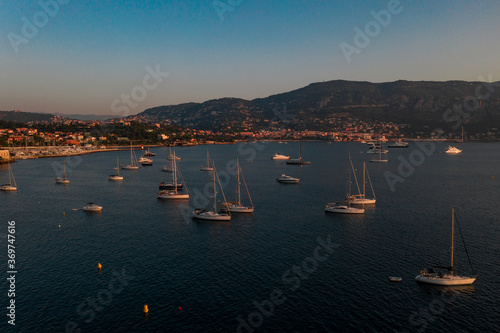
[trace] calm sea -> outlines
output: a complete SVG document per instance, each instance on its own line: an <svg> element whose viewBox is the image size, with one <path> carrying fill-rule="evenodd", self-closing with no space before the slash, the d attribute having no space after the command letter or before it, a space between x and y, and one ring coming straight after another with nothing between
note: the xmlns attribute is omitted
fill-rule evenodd
<svg viewBox="0 0 500 333"><path fill-rule="evenodd" d="M343 199L345 195L349 150L360 177L363 162L374 156L365 153L367 146L359 143L302 142L303 158L313 164L301 167L270 159L276 152L298 157L298 143L280 144L276 142L175 148L181 169L192 196L190 204L157 200L158 184L171 176L161 171L169 152L167 148L155 148L154 166L134 171L120 170L126 179L121 183L107 181L119 156L121 164L130 159L129 151L101 153L67 159L66 168L71 185L56 185L54 179L62 167L63 158L20 161L12 165L18 188L17 193L0 193L1 241L4 261L2 277L7 275L7 221L16 220L16 326L7 325L8 285L3 277L0 292L3 311L0 332L179 332L453 332L500 332L498 309L500 302L500 209L500 143L476 143L456 144L464 152L453 157L443 153L448 144L438 143L421 148L412 142L409 149L390 149L388 163L366 163L378 202L361 216L327 215L323 210L326 203ZM254 215L234 216L230 222L197 222L190 218L191 211L199 205L212 206L211 174L199 171L200 165L206 164L206 148L214 159L228 200L234 199L235 181L231 176L234 161L238 157L256 210ZM448 265L451 245L451 210L454 206L473 265L479 276L473 286L446 288L419 285L413 280L421 269L433 264ZM467 274L471 273L460 235L456 232L455 271ZM104 207L101 213L89 214L79 209L91 200ZM301 182L295 185L278 183L274 180L283 173L300 178ZM0 166L1 184L9 178L6 166ZM384 176L387 170L397 179L390 187ZM387 276L402 276L402 283L390 283ZM145 303L149 308L149 316L142 314ZM100 273L97 269L97 262L103 265Z"/></svg>

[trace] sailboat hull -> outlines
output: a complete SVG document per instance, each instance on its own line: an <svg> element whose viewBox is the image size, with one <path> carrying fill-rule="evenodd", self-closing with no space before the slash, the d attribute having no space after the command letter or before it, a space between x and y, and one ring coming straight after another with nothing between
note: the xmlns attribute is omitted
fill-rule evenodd
<svg viewBox="0 0 500 333"><path fill-rule="evenodd" d="M229 210L232 213L252 213L254 212L254 208L235 205L229 205L229 207L228 208L222 207L221 209L225 211Z"/></svg>
<svg viewBox="0 0 500 333"><path fill-rule="evenodd" d="M168 191L162 191L157 194L157 197L160 199L175 200L188 200L189 198L189 194L180 193L176 193L175 191L170 192Z"/></svg>
<svg viewBox="0 0 500 333"><path fill-rule="evenodd" d="M468 277L445 274L441 276L435 275L420 274L414 279L418 282L436 285L450 286L465 285L469 285L473 283L476 279L476 277Z"/></svg>
<svg viewBox="0 0 500 333"><path fill-rule="evenodd" d="M218 221L229 221L231 218L231 216L226 214L221 214L211 211L205 210L199 211L201 210L196 210L195 212L194 210L192 217L195 219L205 220Z"/></svg>
<svg viewBox="0 0 500 333"><path fill-rule="evenodd" d="M138 166L125 165L121 167L123 170L138 170L139 168Z"/></svg>
<svg viewBox="0 0 500 333"><path fill-rule="evenodd" d="M4 185L0 187L0 190L3 191L9 192L10 191L17 191L17 187L9 185Z"/></svg>

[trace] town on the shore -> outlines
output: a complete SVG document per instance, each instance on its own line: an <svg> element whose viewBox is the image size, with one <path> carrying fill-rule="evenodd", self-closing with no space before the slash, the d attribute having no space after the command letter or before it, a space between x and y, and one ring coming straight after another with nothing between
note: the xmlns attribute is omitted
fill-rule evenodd
<svg viewBox="0 0 500 333"><path fill-rule="evenodd" d="M456 140L465 138L456 132L444 133L438 129L413 133L407 124L388 123L379 121L367 122L346 114L342 114L337 117L329 119L326 125L330 130L324 131L292 128L285 123L269 121L265 128L249 130L252 126L244 126L242 131L231 130L217 131L194 129L168 122L158 123L145 122L140 119L76 120L61 119L50 122L31 122L26 124L0 120L0 161L6 162L11 159L63 156L136 146L167 146L171 145L184 146L204 144L233 143L245 141L254 141L273 140L280 141L303 140L320 140L336 142L401 140L405 141L424 140ZM487 132L469 136L466 140L498 140L498 133Z"/></svg>

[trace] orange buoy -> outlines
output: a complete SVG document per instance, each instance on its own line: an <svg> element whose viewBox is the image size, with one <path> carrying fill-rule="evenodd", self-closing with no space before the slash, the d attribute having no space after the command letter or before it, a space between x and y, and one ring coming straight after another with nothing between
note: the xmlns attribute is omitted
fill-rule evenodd
<svg viewBox="0 0 500 333"><path fill-rule="evenodd" d="M97 268L100 270L102 267L103 266L99 263L98 262Z"/></svg>
<svg viewBox="0 0 500 333"><path fill-rule="evenodd" d="M148 306L146 305L144 305L143 311L146 315L149 311Z"/></svg>

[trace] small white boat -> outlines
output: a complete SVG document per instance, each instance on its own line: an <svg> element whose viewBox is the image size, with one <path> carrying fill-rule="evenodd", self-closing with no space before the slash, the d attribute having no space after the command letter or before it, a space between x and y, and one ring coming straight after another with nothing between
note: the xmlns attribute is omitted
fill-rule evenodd
<svg viewBox="0 0 500 333"><path fill-rule="evenodd" d="M1 185L0 186L0 190L8 192L9 191L17 191L17 186L14 177L11 167L10 162L8 166L9 176L9 183L8 183Z"/></svg>
<svg viewBox="0 0 500 333"><path fill-rule="evenodd" d="M340 203L328 203L325 207L325 212L333 213L348 214L362 214L366 211L365 210L364 208L358 208L352 207L348 204Z"/></svg>
<svg viewBox="0 0 500 333"><path fill-rule="evenodd" d="M173 154L172 153L171 146L169 147L170 149L170 153L168 157L166 158L169 160L177 160L177 161L181 159L180 157L176 156ZM175 151L174 152L175 154Z"/></svg>
<svg viewBox="0 0 500 333"><path fill-rule="evenodd" d="M178 175L178 170L174 152L173 156L172 163L174 169L172 175L172 181L171 186L168 190L164 190L157 193L157 199L180 200L184 200L189 199L189 193L181 193L182 185L179 188L178 179L177 181ZM180 169L179 172L180 175Z"/></svg>
<svg viewBox="0 0 500 333"><path fill-rule="evenodd" d="M402 277L389 276L389 278L388 276L389 281L394 282L402 282L403 278L402 280Z"/></svg>
<svg viewBox="0 0 500 333"><path fill-rule="evenodd" d="M103 207L95 204L96 203L90 202L88 204L82 208L82 210L87 211L96 212L101 211Z"/></svg>
<svg viewBox="0 0 500 333"><path fill-rule="evenodd" d="M448 154L458 154L462 152L463 151L455 147L449 146L447 150L445 152Z"/></svg>
<svg viewBox="0 0 500 333"><path fill-rule="evenodd" d="M408 148L409 146L410 145L406 142L400 141L402 140L398 140L391 144L387 146L390 148Z"/></svg>
<svg viewBox="0 0 500 333"><path fill-rule="evenodd" d="M117 174L109 175L109 180L116 181L123 181L124 177L119 174L119 160L117 156L117 167L113 169L115 169L117 170Z"/></svg>
<svg viewBox="0 0 500 333"><path fill-rule="evenodd" d="M289 156L283 155L275 153L275 154L272 159L275 160L287 160L291 157Z"/></svg>
<svg viewBox="0 0 500 333"><path fill-rule="evenodd" d="M200 171L212 171L214 170L210 163L210 161L208 149L207 150L207 165L204 165L200 167Z"/></svg>
<svg viewBox="0 0 500 333"><path fill-rule="evenodd" d="M61 177L55 178L56 183L59 184L69 184L70 182L71 181L67 178L65 166L65 161L64 159L63 176L64 177Z"/></svg>
<svg viewBox="0 0 500 333"><path fill-rule="evenodd" d="M283 174L275 180L278 182L283 183L297 183L301 180L297 178L296 178Z"/></svg>
<svg viewBox="0 0 500 333"><path fill-rule="evenodd" d="M476 276L459 276L454 274L454 233L455 213L452 207L452 228L451 251L451 259L450 266L445 267L441 266L434 266L428 269L420 270L420 274L415 277L415 280L418 282L436 285L454 286L459 285L470 285L476 280ZM434 269L444 269L448 272L445 273L439 272ZM474 271L471 262L469 258L469 262L472 270L474 274ZM464 241L464 247L468 257L468 252Z"/></svg>

